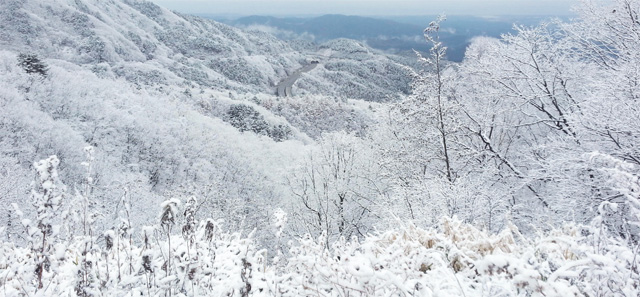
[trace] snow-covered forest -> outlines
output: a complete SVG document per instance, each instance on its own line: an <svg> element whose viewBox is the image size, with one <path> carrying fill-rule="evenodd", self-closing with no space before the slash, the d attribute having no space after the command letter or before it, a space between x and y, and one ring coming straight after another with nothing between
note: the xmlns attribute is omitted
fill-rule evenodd
<svg viewBox="0 0 640 297"><path fill-rule="evenodd" d="M425 41L432 51L409 58L385 54L355 40L340 39L322 43L279 40L265 32L241 30L209 20L170 11L143 0L1 0L0 5L0 296L640 296L640 0L582 1L577 7L577 17L569 22L550 20L536 27L520 27L499 39L476 37L460 63L449 62L438 32L444 17L425 24ZM294 97L276 97L277 82L313 61L319 66L302 74L293 87Z"/></svg>

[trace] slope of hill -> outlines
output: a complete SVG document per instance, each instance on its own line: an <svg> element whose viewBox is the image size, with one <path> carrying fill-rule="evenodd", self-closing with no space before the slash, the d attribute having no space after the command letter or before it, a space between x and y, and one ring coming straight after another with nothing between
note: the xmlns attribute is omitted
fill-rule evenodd
<svg viewBox="0 0 640 297"><path fill-rule="evenodd" d="M276 83L290 72L309 62L320 48L309 48L305 53L263 32L247 32L209 20L174 13L145 1L56 0L52 1L35 0L19 1L0 1L0 65L0 107L0 163L3 168L0 189L3 204L17 203L22 207L28 199L31 163L55 154L61 159L60 176L71 190L86 183L86 174L93 174L92 194L96 207L101 209L100 228L112 228L122 195L135 196L133 204L140 209L172 196L196 195L201 198L202 208L221 219L226 218L228 226L238 230L250 230L269 219L270 213L249 209L268 202L275 205L290 194L281 193L289 169L312 141L309 136L318 137L324 132L346 129L356 132L370 121L370 112L345 99L336 102L334 96L348 94L358 98L377 100L389 99L367 91L374 90L397 97L407 90L408 79L386 83L386 71L357 81L363 87L358 91L343 90L340 86L367 67L405 71L404 67L388 57L364 48L370 66L361 65L360 58L334 48L335 55L329 60L351 63L352 68L330 71L334 78L324 75L325 70L308 73L318 84L295 87L315 95L313 102L330 102L331 113L321 118L305 110L317 107L301 105L302 99L294 98L267 106L265 102L277 102L273 95ZM95 147L94 173L86 173L83 147ZM154 221L154 213L146 213L135 220L136 225ZM24 73L32 63L43 63L42 73ZM2 208L0 215L11 222L11 209ZM14 224L8 235L21 229Z"/></svg>
<svg viewBox="0 0 640 297"><path fill-rule="evenodd" d="M4 12L0 21L4 34L1 44L3 48L21 52L34 52L43 57L60 59L83 65L108 65L106 72L142 84L151 85L160 83L185 84L196 83L206 87L244 91L266 91L286 73L286 69L297 67L303 57L284 43L264 35L247 34L228 26L184 15L176 15L149 2L139 1L118 1L114 2L92 1L53 1L49 2L35 1L8 1L1 5ZM232 63L235 67L224 67Z"/></svg>
<svg viewBox="0 0 640 297"><path fill-rule="evenodd" d="M173 13L146 1L118 1L114 2L92 1L19 1L9 0L0 4L3 13L0 17L0 28L3 32L0 41L2 48L18 52L33 52L43 57L60 59L90 67L100 64L96 71L103 75L121 77L138 84L151 85L167 84L202 87L240 92L257 92L274 93L276 84L289 73L309 62L308 53L295 50L285 42L261 32L245 32L223 24L195 17ZM380 68L396 63L381 56ZM397 85L390 92L401 92L406 86ZM380 79L367 83L373 89Z"/></svg>

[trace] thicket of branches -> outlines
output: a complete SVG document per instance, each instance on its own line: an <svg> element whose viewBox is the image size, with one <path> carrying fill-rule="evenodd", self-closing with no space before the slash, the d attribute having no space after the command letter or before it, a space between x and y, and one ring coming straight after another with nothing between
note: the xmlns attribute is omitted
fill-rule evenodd
<svg viewBox="0 0 640 297"><path fill-rule="evenodd" d="M94 209L91 202L91 177L92 148L87 148L87 180L85 189L70 195L57 176L58 159L54 156L34 164L37 172L37 183L32 192L34 209L39 213L35 221L23 220L22 224L28 231L27 246L17 246L11 242L1 242L0 250L0 292L5 296L360 296L635 296L640 292L637 250L610 233L604 222L605 214L617 211L614 204L603 204L593 222L583 226L571 224L534 236L524 237L513 224L498 233L491 234L455 219L444 218L438 230L418 228L409 224L359 240L342 238L327 246L327 234L314 238L308 235L290 244L286 250L267 251L256 245L252 234L228 233L213 218L199 219L197 197L189 197L185 202L172 197L156 207L159 213L156 221L139 229L133 229L128 222L137 212L130 210L130 201L124 198L119 227L100 234L92 234ZM617 176L621 186L626 182L637 183L637 178L629 180L619 176L630 177L623 162L609 159L602 161L614 165L610 175ZM280 238L287 222L286 213L274 214L276 238ZM634 204L635 216L640 215L636 188L626 195Z"/></svg>

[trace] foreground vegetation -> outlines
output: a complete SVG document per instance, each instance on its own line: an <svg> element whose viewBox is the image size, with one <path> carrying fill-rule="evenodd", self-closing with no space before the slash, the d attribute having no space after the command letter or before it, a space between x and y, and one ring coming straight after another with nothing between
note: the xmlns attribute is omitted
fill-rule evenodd
<svg viewBox="0 0 640 297"><path fill-rule="evenodd" d="M424 229L398 222L400 227L360 239L339 238L329 249L325 246L326 234L316 239L308 236L269 251L255 244L253 234L227 233L218 221L208 219L198 220L197 200L194 196L185 201L170 199L159 205L159 215L155 224L134 230L129 224L131 216L136 216L125 199L120 228L93 235L91 219L95 215L88 210L89 198L79 193L71 200L61 200L61 186L57 177L57 158L53 157L35 164L41 184L32 194L38 215L36 221L22 220L27 231L27 246L20 247L11 242L3 242L0 247L0 290L3 296L338 296L635 296L640 293L638 246L612 236L603 222L603 216L616 211L616 204L603 204L599 210L600 214L591 224L583 226L571 224L529 237L523 236L513 224L496 234L491 234L454 219L443 218L438 229ZM280 240L287 221L286 213L280 212L273 217L275 237Z"/></svg>

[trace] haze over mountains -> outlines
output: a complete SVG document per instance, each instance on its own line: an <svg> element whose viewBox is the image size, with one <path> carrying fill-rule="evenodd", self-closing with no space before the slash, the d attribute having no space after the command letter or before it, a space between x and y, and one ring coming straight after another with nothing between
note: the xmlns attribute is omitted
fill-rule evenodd
<svg viewBox="0 0 640 297"><path fill-rule="evenodd" d="M241 16L254 15L289 16L317 16L327 14L340 14L349 15L372 16L433 15L444 13L448 15L468 15L483 16L506 15L572 15L571 7L580 3L573 0L495 0L487 1L465 0L435 0L426 2L418 0L403 0L399 1L377 0L364 1L360 0L331 0L319 1L297 0L265 0L261 1L249 0L151 0L154 2L170 9L189 14L200 13L209 13L223 15Z"/></svg>
<svg viewBox="0 0 640 297"><path fill-rule="evenodd" d="M427 52L429 47L423 36L423 30L436 16L404 16L372 17L337 15L325 15L317 17L289 17L249 16L230 19L206 14L200 14L201 16L215 19L240 28L267 32L279 38L286 40L302 39L321 43L330 40L340 38L347 38L362 41L374 48L393 53L403 53L410 52L414 49L423 52ZM447 21L443 22L440 37L444 44L448 47L447 58L452 61L460 62L464 56L465 49L475 37L487 37L500 38L501 34L513 33L514 24L529 26L537 25L544 20L550 20L553 16L499 16L489 17L467 16L447 16Z"/></svg>

